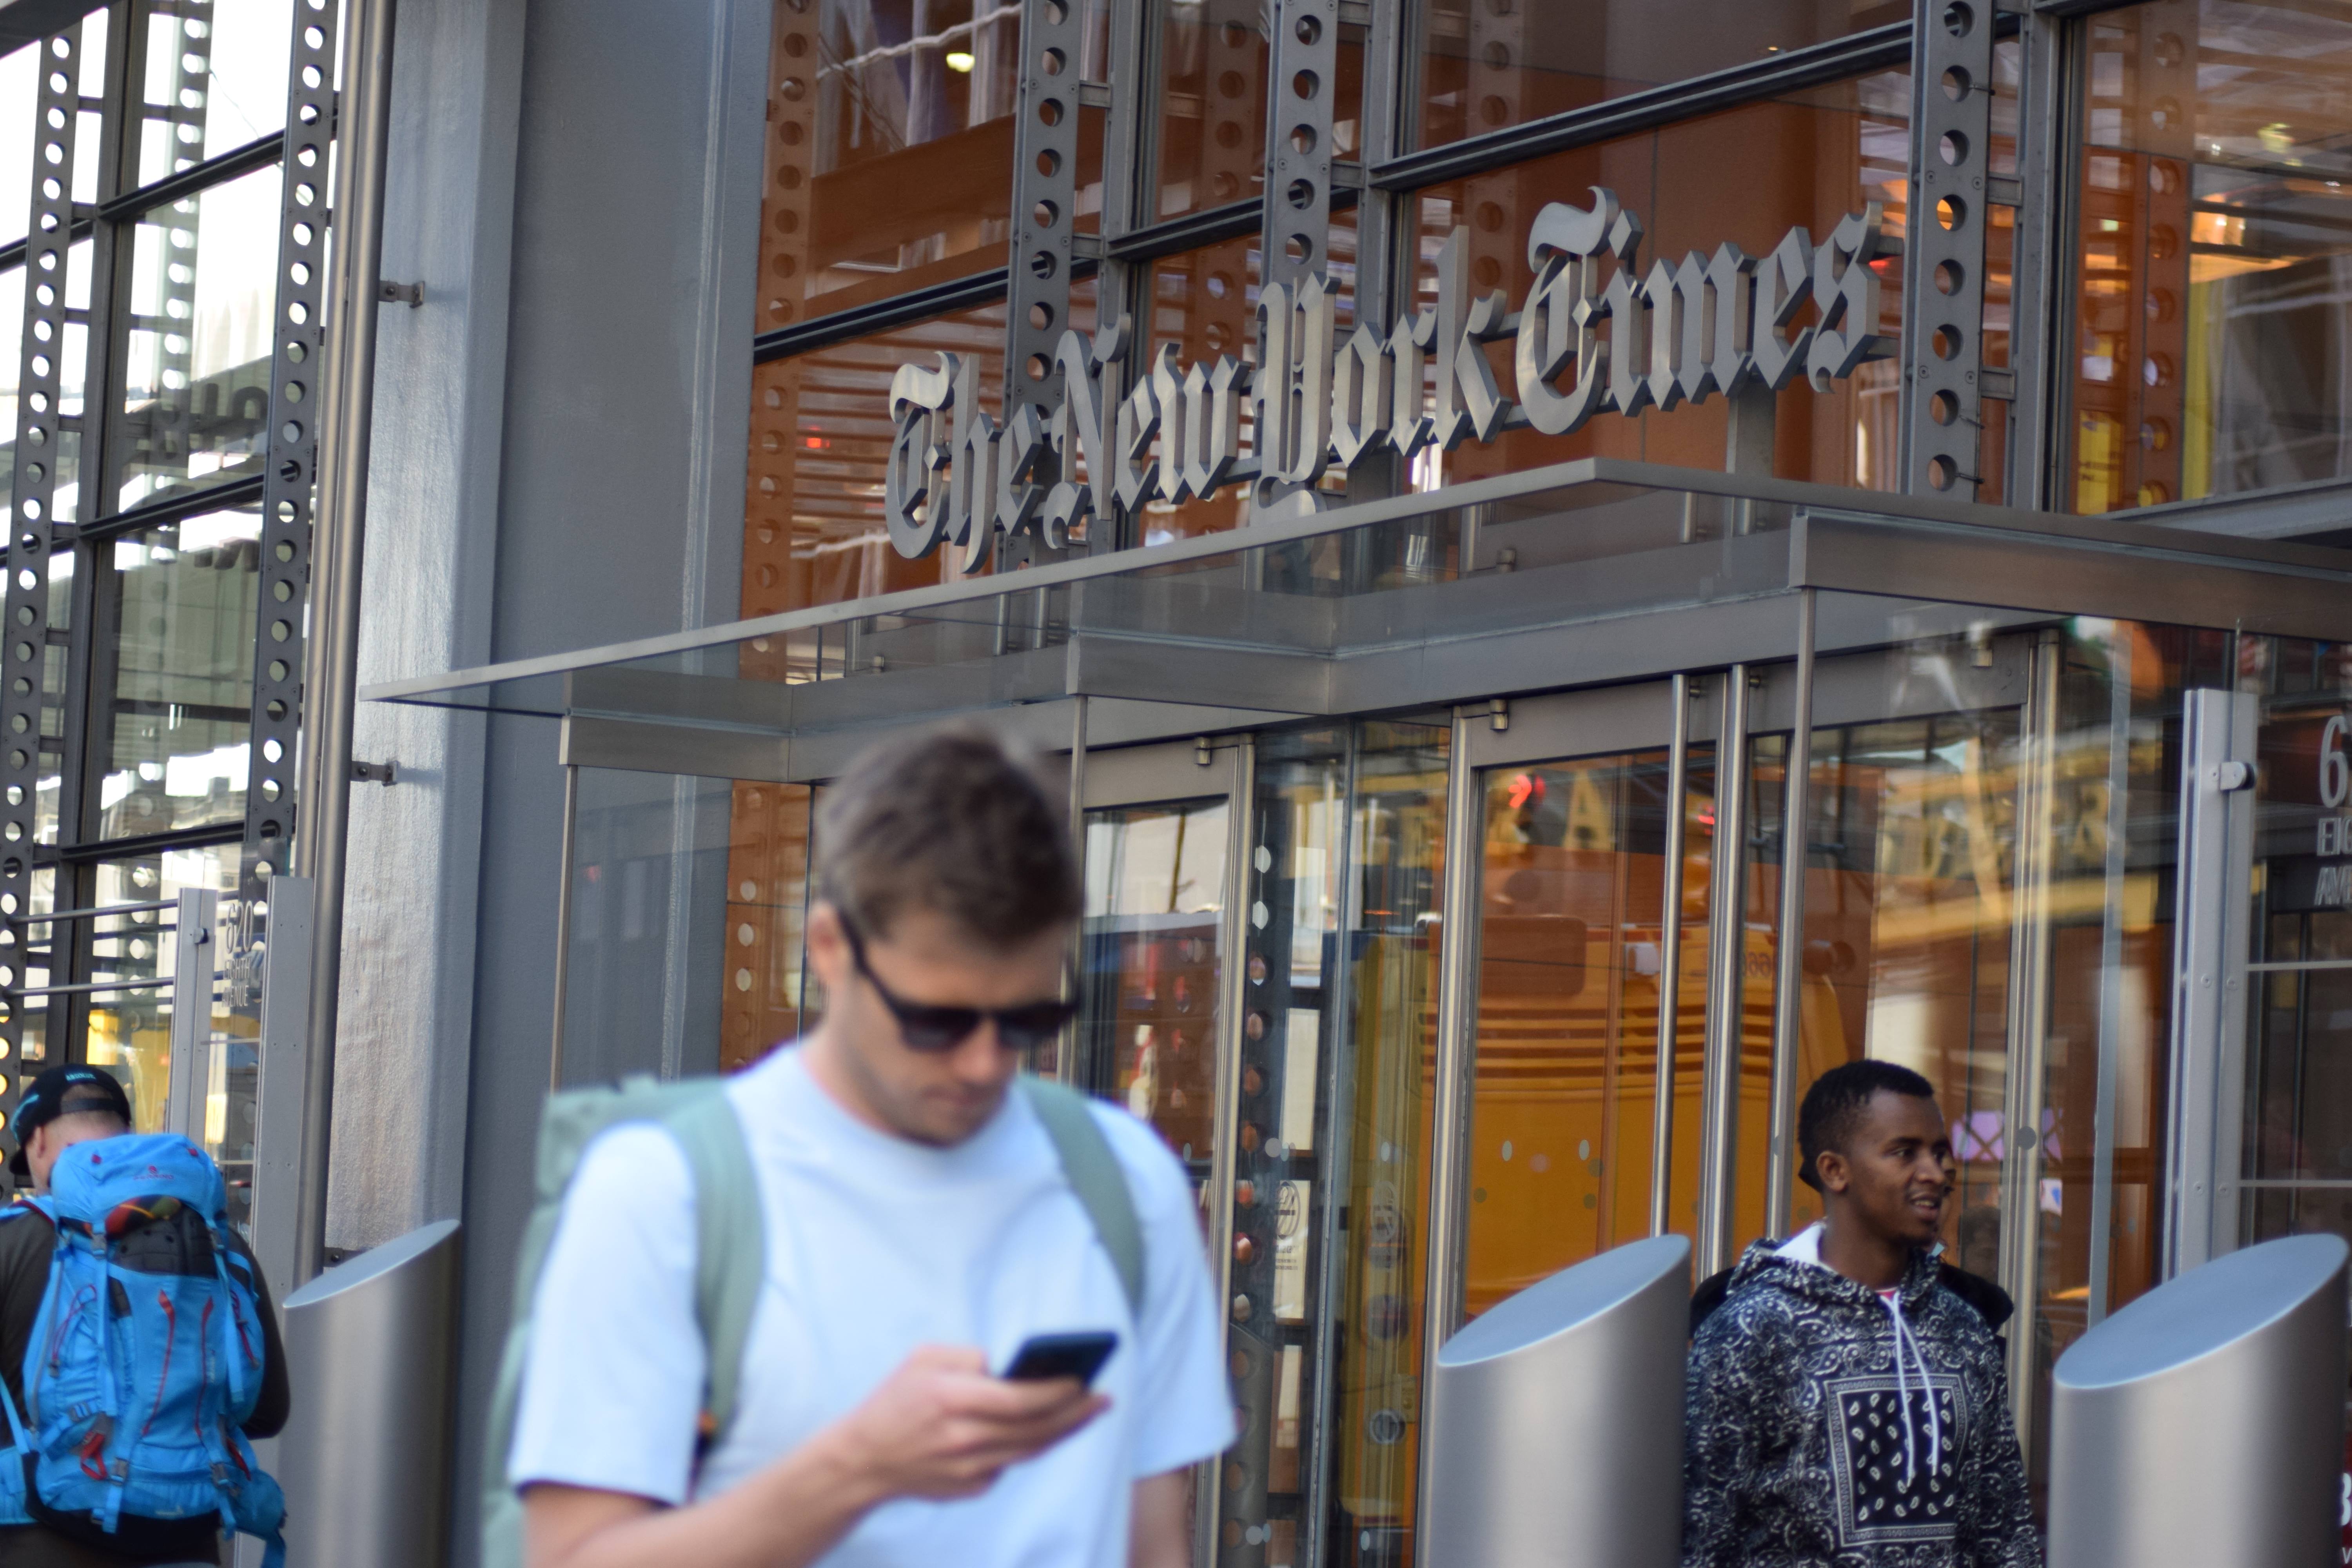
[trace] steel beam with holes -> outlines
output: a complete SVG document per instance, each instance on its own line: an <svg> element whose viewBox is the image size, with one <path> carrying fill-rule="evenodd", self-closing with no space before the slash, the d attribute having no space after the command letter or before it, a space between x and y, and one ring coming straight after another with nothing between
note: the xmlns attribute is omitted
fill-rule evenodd
<svg viewBox="0 0 2352 1568"><path fill-rule="evenodd" d="M52 511L62 446L62 363L65 331L80 59L77 32L71 28L37 45L38 76L20 373L18 443L10 504L5 615L6 681L0 696L0 968L8 971L0 988L11 994L24 984L25 916L30 911L41 758L40 739L50 612L49 561L53 543ZM24 1005L10 994L0 1001L0 1042L5 1042L6 1092L0 1094L0 1111L14 1108L24 1045Z"/></svg>
<svg viewBox="0 0 2352 1568"><path fill-rule="evenodd" d="M1320 277L1329 285L1328 267L1339 23L1338 0L1283 0L1275 8L1268 105L1265 197L1262 250L1261 310L1294 307L1308 280ZM1280 480L1262 452L1256 498L1264 505L1289 490L1312 489L1314 479ZM1296 374L1291 364L1269 363L1263 340L1257 372L1263 397L1286 393L1281 384ZM1294 326L1283 335L1294 362L1318 353L1298 341L1304 330ZM1258 441L1265 441L1270 426L1262 419L1256 426Z"/></svg>
<svg viewBox="0 0 2352 1568"><path fill-rule="evenodd" d="M264 485L246 829L239 888L244 905L265 898L268 877L285 868L294 817L294 771L306 670L305 647L319 412L322 404L330 153L334 135L337 8L328 0L297 0L289 68L267 453Z"/></svg>
<svg viewBox="0 0 2352 1568"><path fill-rule="evenodd" d="M1008 424L1024 405L1045 416L1061 399L1062 375L1055 363L1055 348L1068 324L1079 133L1083 17L1074 0L1023 0L1020 18L1018 93L1010 237L1003 420ZM1046 553L1033 534L1005 542L1005 563L1043 558ZM1116 534L1109 519L1095 519L1091 526L1089 546Z"/></svg>
<svg viewBox="0 0 2352 1568"><path fill-rule="evenodd" d="M1993 0L1921 0L1915 23L1911 214L1906 234L1904 353L1906 374L1903 468L1906 490L1974 500L1982 475L1982 323L1990 160L1995 15Z"/></svg>

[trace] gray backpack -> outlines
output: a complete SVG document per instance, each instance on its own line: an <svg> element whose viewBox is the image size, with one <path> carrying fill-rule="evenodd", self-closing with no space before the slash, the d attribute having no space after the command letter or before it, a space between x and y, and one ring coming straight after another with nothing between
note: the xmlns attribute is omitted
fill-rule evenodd
<svg viewBox="0 0 2352 1568"><path fill-rule="evenodd" d="M719 1078L662 1082L640 1076L615 1085L568 1090L551 1096L543 1110L538 1142L535 1205L522 1238L512 1313L490 1414L482 1508L485 1568L520 1568L524 1561L523 1510L508 1468L537 1286L572 1178L584 1150L604 1130L622 1123L645 1122L664 1127L686 1155L694 1184L697 1240L696 1317L707 1348L709 1373L699 1433L705 1450L725 1434L735 1410L744 1344L764 1274L764 1227L757 1181L740 1127ZM1054 1144L1065 1174L1112 1261L1133 1314L1140 1319L1145 1276L1142 1234L1125 1173L1082 1095L1059 1084L1024 1075L1018 1082Z"/></svg>

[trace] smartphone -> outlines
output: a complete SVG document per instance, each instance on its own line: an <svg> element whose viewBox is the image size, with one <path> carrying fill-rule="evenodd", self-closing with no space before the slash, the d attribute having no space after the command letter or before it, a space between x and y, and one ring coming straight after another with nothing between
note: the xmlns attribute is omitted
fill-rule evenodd
<svg viewBox="0 0 2352 1568"><path fill-rule="evenodd" d="M1116 1348L1118 1337L1111 1331L1097 1331L1043 1334L1030 1337L1018 1349L1003 1376L1011 1381L1042 1381L1068 1377L1088 1385Z"/></svg>

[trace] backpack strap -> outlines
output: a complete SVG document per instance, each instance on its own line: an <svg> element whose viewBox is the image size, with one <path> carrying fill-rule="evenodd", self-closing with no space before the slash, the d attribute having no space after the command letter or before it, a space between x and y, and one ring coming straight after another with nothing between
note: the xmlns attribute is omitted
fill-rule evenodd
<svg viewBox="0 0 2352 1568"><path fill-rule="evenodd" d="M710 1092L688 1099L660 1120L686 1156L694 1182L697 1241L696 1314L708 1355L702 1438L707 1447L726 1431L736 1410L745 1344L765 1273L765 1228L757 1177L739 1119L720 1083L713 1082Z"/></svg>
<svg viewBox="0 0 2352 1568"><path fill-rule="evenodd" d="M1018 1081L1055 1147L1066 1176L1113 1264L1135 1320L1140 1324L1145 1295L1145 1251L1140 1225L1126 1173L1083 1095L1057 1082L1024 1074Z"/></svg>

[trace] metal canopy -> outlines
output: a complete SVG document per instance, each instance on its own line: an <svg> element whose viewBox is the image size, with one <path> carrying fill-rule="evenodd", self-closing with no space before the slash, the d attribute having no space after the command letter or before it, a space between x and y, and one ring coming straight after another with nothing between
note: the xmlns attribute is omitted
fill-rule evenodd
<svg viewBox="0 0 2352 1568"><path fill-rule="evenodd" d="M1817 647L1825 654L2041 616L2094 616L2352 641L2352 554L2335 550L1596 458L1211 535L635 642L368 687L364 698L563 719L563 760L583 765L776 781L825 777L879 729L963 713L986 715L1045 745L1066 745L1071 701L1089 698L1091 745L1108 745L1251 726L1276 719L1404 710L1793 656L1800 590L1817 589Z"/></svg>

